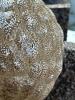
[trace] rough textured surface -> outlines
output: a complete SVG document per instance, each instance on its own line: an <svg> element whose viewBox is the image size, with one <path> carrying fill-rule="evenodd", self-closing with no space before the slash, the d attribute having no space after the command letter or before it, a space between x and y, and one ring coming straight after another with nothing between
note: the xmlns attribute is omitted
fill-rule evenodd
<svg viewBox="0 0 75 100"><path fill-rule="evenodd" d="M56 20L54 14L50 11L52 10L48 10L43 3L40 4L41 1L37 2L37 3L33 0L16 0L13 2L12 0L2 0L0 3L1 8L0 9L0 100L43 100L50 91L52 88L58 76L61 71L62 62L63 46L63 40L62 31Z"/></svg>
<svg viewBox="0 0 75 100"><path fill-rule="evenodd" d="M73 43L65 43L65 47L64 60L63 69L58 79L57 80L55 85L53 89L46 99L44 100L75 100L75 44Z"/></svg>

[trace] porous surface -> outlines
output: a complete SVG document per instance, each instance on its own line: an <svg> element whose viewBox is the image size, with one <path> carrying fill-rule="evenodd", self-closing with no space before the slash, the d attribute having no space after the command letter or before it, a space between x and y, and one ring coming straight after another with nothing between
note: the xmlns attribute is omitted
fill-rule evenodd
<svg viewBox="0 0 75 100"><path fill-rule="evenodd" d="M37 2L33 0L7 0L3 0L1 1L0 2L0 48L0 100L42 100L45 98L52 88L57 78L61 71L63 50L63 40L62 31L56 20L54 15L52 12L52 11L45 7L45 5L40 1L41 2Z"/></svg>

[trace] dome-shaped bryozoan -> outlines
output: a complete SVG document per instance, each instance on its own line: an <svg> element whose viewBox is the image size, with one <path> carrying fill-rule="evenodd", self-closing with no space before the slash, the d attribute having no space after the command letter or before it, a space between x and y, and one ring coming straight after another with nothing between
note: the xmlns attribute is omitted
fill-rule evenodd
<svg viewBox="0 0 75 100"><path fill-rule="evenodd" d="M61 71L63 50L63 40L62 31L56 20L54 15L51 10L50 10L40 1L41 2L37 2L37 0L0 0L0 100L43 100L48 94L51 90L57 78Z"/></svg>

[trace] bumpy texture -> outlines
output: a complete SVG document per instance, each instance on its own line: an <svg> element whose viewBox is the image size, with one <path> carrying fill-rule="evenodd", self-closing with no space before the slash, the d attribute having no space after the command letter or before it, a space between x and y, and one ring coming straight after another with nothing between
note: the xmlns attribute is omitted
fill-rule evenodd
<svg viewBox="0 0 75 100"><path fill-rule="evenodd" d="M62 31L59 25L58 25L54 15L41 1L41 0L38 2L34 0L14 0L16 1L10 0L1 0L0 3L0 49L0 100L43 100L48 94L52 88L54 84L54 83L58 76L61 70L62 63L63 41Z"/></svg>

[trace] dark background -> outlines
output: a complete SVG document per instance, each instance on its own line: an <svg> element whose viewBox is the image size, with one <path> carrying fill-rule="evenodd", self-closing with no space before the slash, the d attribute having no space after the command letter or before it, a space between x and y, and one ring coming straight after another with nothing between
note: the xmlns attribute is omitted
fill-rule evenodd
<svg viewBox="0 0 75 100"><path fill-rule="evenodd" d="M60 3L64 0L43 0L46 4L50 4L48 3L53 4Z"/></svg>

